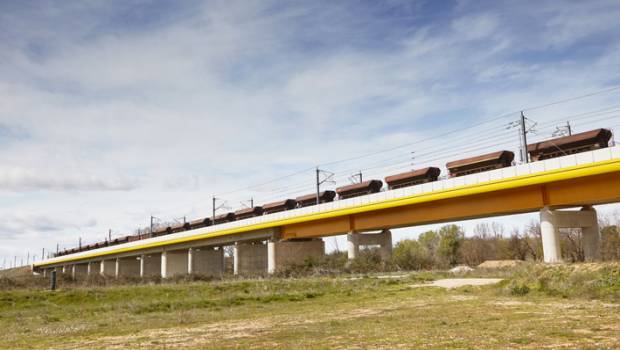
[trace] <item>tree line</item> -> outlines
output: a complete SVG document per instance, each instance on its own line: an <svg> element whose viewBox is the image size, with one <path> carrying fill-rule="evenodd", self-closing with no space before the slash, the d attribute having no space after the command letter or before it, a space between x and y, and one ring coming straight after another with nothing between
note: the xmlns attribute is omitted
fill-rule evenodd
<svg viewBox="0 0 620 350"><path fill-rule="evenodd" d="M506 232L505 227L498 223L481 223L474 227L473 235L466 235L462 227L455 225L446 225L437 230L430 230L419 235L418 239L409 239L398 241L393 250L393 263L402 269L441 269L460 264L475 266L487 260L522 260L543 261L543 255L540 224L536 221L532 221L521 230L516 229L511 232ZM603 219L599 224L601 235L601 258L606 261L613 260L620 260L620 236L617 219L613 225L609 219ZM580 229L561 230L561 247L563 259L569 262L577 262L584 261L584 253L582 241L582 234Z"/></svg>

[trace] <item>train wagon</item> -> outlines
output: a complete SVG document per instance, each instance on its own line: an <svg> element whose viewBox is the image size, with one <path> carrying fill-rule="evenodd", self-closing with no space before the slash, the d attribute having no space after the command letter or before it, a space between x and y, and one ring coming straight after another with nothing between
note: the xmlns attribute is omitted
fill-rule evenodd
<svg viewBox="0 0 620 350"><path fill-rule="evenodd" d="M143 239L160 236L185 231L190 229L190 224L186 222L184 223L180 223L173 225L154 229L152 233L141 234L139 239ZM134 236L129 236L132 237Z"/></svg>
<svg viewBox="0 0 620 350"><path fill-rule="evenodd" d="M116 238L111 241L110 241L109 245L116 245L125 243L129 242L129 237L131 236L126 236L122 237Z"/></svg>
<svg viewBox="0 0 620 350"><path fill-rule="evenodd" d="M242 209L235 211L234 213L236 220L238 220L250 218L262 215L263 213L263 208L260 206L254 206L254 207Z"/></svg>
<svg viewBox="0 0 620 350"><path fill-rule="evenodd" d="M429 167L421 169L415 170L397 174L386 177L385 180L390 190L405 187L412 186L429 182L436 181L438 178L440 173L440 169L435 167Z"/></svg>
<svg viewBox="0 0 620 350"><path fill-rule="evenodd" d="M455 177L497 169L511 166L514 159L514 153L510 151L505 150L491 153L469 158L450 162L446 164L450 177Z"/></svg>
<svg viewBox="0 0 620 350"><path fill-rule="evenodd" d="M216 215L213 220L213 224L215 225L224 223L229 222L235 221L236 219L235 213L231 212L227 213L221 214L220 215Z"/></svg>
<svg viewBox="0 0 620 350"><path fill-rule="evenodd" d="M337 188L336 191L339 199L345 199L379 192L383 184L381 180L369 180L360 183L344 186Z"/></svg>
<svg viewBox="0 0 620 350"><path fill-rule="evenodd" d="M608 147L612 134L610 130L601 128L568 136L561 137L543 141L538 143L528 144L527 150L532 161L537 161L561 156L604 148Z"/></svg>
<svg viewBox="0 0 620 350"><path fill-rule="evenodd" d="M199 218L201 219L196 219L189 222L189 228L191 229L195 229L204 227L211 226L212 222L211 218Z"/></svg>
<svg viewBox="0 0 620 350"><path fill-rule="evenodd" d="M175 232L180 232L184 229L182 225L173 225L175 226L161 227L155 228L154 227L153 232L144 234L142 234L135 236L129 236L131 241L133 237L139 237L136 239L141 239L161 236L174 233Z"/></svg>
<svg viewBox="0 0 620 350"><path fill-rule="evenodd" d="M171 225L170 228L171 233L182 232L190 229L190 223L188 222L184 222L173 225Z"/></svg>
<svg viewBox="0 0 620 350"><path fill-rule="evenodd" d="M317 193L300 196L295 199L299 207L304 207L314 205L317 203ZM318 194L319 199L319 203L332 202L336 196L336 192L327 190L329 191L323 191Z"/></svg>
<svg viewBox="0 0 620 350"><path fill-rule="evenodd" d="M160 235L166 234L164 229L161 230L158 230L153 232L152 234L150 233L148 233L133 235L128 236L128 241L130 242L145 239Z"/></svg>
<svg viewBox="0 0 620 350"><path fill-rule="evenodd" d="M264 211L264 214L270 214L284 211L294 209L297 205L297 201L293 199L286 199L281 201L273 202L269 203L262 206Z"/></svg>

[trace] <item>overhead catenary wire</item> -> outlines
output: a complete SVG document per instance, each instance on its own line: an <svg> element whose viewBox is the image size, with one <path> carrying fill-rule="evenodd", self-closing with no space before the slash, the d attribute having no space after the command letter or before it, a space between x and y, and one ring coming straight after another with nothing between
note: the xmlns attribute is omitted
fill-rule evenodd
<svg viewBox="0 0 620 350"><path fill-rule="evenodd" d="M514 114L519 113L518 111L506 113L494 118L483 121L465 128L456 129L409 143L374 152L368 153L362 155L325 163L321 163L320 166L323 167L335 164L347 162L385 153L417 144L432 139L445 136L465 130L470 130L478 126L507 118ZM532 107L524 108L523 111L532 111L559 104L577 100L613 91L620 90L620 85L616 87L566 99ZM299 175L314 169L315 168L307 168L302 170L264 182L256 185L248 186L235 190L221 193L220 195L225 195L245 190L249 190L264 185L273 183L279 180ZM617 105L603 109L559 118L553 121L545 122L546 123L556 122L565 119L571 119L580 116L585 116L579 119L590 117L587 115L601 112L618 107Z"/></svg>
<svg viewBox="0 0 620 350"><path fill-rule="evenodd" d="M456 156L468 151L473 151L483 149L486 147L505 145L510 145L514 141L496 143L492 140L502 139L504 135L510 134L511 131L493 135L482 139L487 143L477 142L473 144L485 146L472 148L460 148L455 152L442 153L438 152L452 149L454 145L440 149L429 150L426 154L435 156L430 158L423 158L417 157L416 163L426 163L448 157L452 155ZM361 170L367 173L375 169L379 169L384 170L397 168L413 168L410 164L411 160L409 157L410 153L406 153L398 156L389 158L390 160L399 159L404 160L395 164L391 163L385 164L384 162L374 163L373 166L359 167L349 169L344 171L340 171L338 175L335 176L335 180L339 183L350 176L349 172L354 171ZM299 192L298 190L306 189L310 190L310 186L306 184L301 184L300 186L294 187L288 187L281 191L273 192L277 195L279 193L287 194ZM541 130L548 130L554 126L550 125L542 128L537 128L539 132L532 138L534 142L537 138L547 138L547 136L543 136ZM576 114L579 116L586 116L588 119L597 116L591 112ZM594 122L611 119L616 117L616 115L593 120ZM602 110L598 110L594 112L601 112ZM491 143L487 142L491 139ZM379 166L374 166L376 163ZM604 110L610 110L608 108Z"/></svg>
<svg viewBox="0 0 620 350"><path fill-rule="evenodd" d="M410 152L406 154L402 154L396 157L389 158L389 161L376 162L365 166L343 171L338 171L337 175L334 178L338 180L349 177L351 171L359 171L366 172L370 170L388 168L393 167L395 163L394 160L398 160L397 165L401 165L405 163L411 163L412 161ZM456 152L453 147L437 149L439 152L430 151L424 154L427 155L433 155L436 159L437 153L448 157L452 155L456 155L468 149L473 148L470 146L483 146L474 148L476 149L480 149L493 146L499 140L505 139L504 135L509 133L504 133L491 137L482 138L482 141L474 142L466 141L461 143L466 143L470 147L460 148ZM303 182L295 186L286 186L279 190L271 192L274 194L285 193L290 193L290 190L310 188L307 182ZM416 159L416 163L426 162L428 158L421 158Z"/></svg>
<svg viewBox="0 0 620 350"><path fill-rule="evenodd" d="M460 155L464 152L483 149L486 147L505 145L511 145L513 141L500 143L496 143L492 140L505 139L504 135L509 135L513 131L497 133L481 139L479 138L479 142L472 143L468 141L456 143L459 144L468 143L471 145L484 145L483 147L469 148L460 148L455 152L446 152L446 150L450 150L456 146L452 141L450 147L444 147L440 149L434 148L429 148L428 152L419 154L424 155L434 155L430 158L420 157L416 157L416 164L427 163L449 157L452 155L456 156ZM357 167L338 172L334 178L339 183L350 176L349 172L362 170L367 173L372 170L377 169L395 169L396 166L400 169L413 168L411 165L410 152L389 158L390 162L380 161L382 162L376 162L371 166ZM311 191L311 186L303 182L294 186L285 186L282 190L272 191L273 195L262 196L266 199L300 192L304 190ZM542 135L542 130L547 130L554 127L552 124L542 128L538 128L538 133L532 137L532 142L539 138L547 138ZM593 118L598 115L591 112L577 114L585 117L581 119ZM607 116L607 117L596 119L595 121L611 119L617 116ZM394 160L399 160L403 160L395 164L390 161ZM598 110L594 112L600 112L603 110Z"/></svg>
<svg viewBox="0 0 620 350"><path fill-rule="evenodd" d="M394 171L399 169L403 169L412 168L410 161L405 161L403 162L395 163L389 165L370 168L365 169L367 175L377 174L390 175L386 173L387 169ZM430 157L419 160L422 162L432 162L438 160L445 159L446 157L455 156L463 152L470 152L479 151L487 148L489 145L481 145L474 147L466 148L451 152L451 153L436 157ZM342 174L337 178L335 179L337 183L342 183L346 184L347 174ZM501 146L510 145L515 143L515 141L509 140L507 141L494 143L497 147ZM289 194L299 192L297 191L292 191L284 194ZM311 189L309 185L304 188Z"/></svg>
<svg viewBox="0 0 620 350"><path fill-rule="evenodd" d="M614 91L620 90L620 85L616 85L605 89L599 90L589 93L564 99L544 104L525 108L521 110L524 112L528 112L549 107L569 102L571 102L586 98L603 94L608 93Z"/></svg>
<svg viewBox="0 0 620 350"><path fill-rule="evenodd" d="M291 174L287 176L280 177L271 181L264 182L260 184L256 185L248 186L242 189L249 190L253 189L257 189L264 185L276 182L277 180L286 178L291 177L295 175L299 175L304 173L305 172L313 171L316 168L307 168L307 169L297 172ZM224 192L223 195L232 193L239 192L239 190L235 190L235 191ZM325 163L320 166L325 168L325 164L332 164L333 162L331 163ZM401 146L393 148L393 149L404 148ZM353 168L349 171L355 171L357 167ZM473 127L463 129L465 130L473 128L475 126L471 126ZM376 154L380 154L378 151ZM337 171L340 172L342 171Z"/></svg>
<svg viewBox="0 0 620 350"><path fill-rule="evenodd" d="M425 138L416 141L385 149L356 156L329 162L319 164L320 168L332 165L351 161L364 158L371 156L380 154L410 146L436 138L447 136L459 132L477 127L491 122L504 119L522 111L533 111L564 103L570 102L618 90L620 90L620 85L596 91L586 94L555 101L545 104L523 108L522 110L505 113L500 115L463 128L455 129ZM220 196L234 193L245 190L249 190L263 185L272 183L282 179L289 178L306 172L314 169L316 167L308 168L289 174L258 184L244 187L234 190L223 192L216 195Z"/></svg>
<svg viewBox="0 0 620 350"><path fill-rule="evenodd" d="M585 98L594 96L618 90L620 90L620 85L582 95L572 97L561 100L554 101L546 104L528 107L516 111L505 113L493 118L479 122L466 128L454 129L450 131L419 140L414 142L367 154L326 163L320 164L324 166L347 161L359 159L370 155L383 153L387 151L405 147L421 142L427 141L434 138L446 136L465 129L470 129L491 122L507 118L514 114L527 111L531 111L540 109Z"/></svg>

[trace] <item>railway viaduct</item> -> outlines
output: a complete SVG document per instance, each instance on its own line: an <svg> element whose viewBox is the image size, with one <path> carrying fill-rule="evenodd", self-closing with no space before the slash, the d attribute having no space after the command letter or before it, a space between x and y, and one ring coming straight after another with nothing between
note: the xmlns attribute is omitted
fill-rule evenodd
<svg viewBox="0 0 620 350"><path fill-rule="evenodd" d="M166 278L174 275L194 273L220 275L224 268L224 246L234 245L234 274L273 272L285 264L301 262L308 258L323 256L325 249L322 237L346 234L348 239L348 254L350 259L355 258L360 246L378 245L385 260L391 255L392 241L390 229L426 224L540 211L544 261L552 263L561 261L559 238L561 228L582 228L585 252L587 260L596 260L599 255L599 232L594 205L620 202L620 147L616 146L474 174L296 209L226 223L57 257L38 262L32 265L33 272L45 274L53 270L78 276L96 273L112 276L141 276L156 275Z"/></svg>

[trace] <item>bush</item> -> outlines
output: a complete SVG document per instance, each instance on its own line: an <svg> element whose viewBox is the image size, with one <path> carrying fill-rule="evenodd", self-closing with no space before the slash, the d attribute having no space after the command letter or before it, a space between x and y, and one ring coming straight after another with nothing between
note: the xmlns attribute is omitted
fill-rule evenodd
<svg viewBox="0 0 620 350"><path fill-rule="evenodd" d="M400 269L409 270L432 269L433 262L428 251L417 241L413 240L402 240L397 243L393 250L393 263Z"/></svg>
<svg viewBox="0 0 620 350"><path fill-rule="evenodd" d="M522 295L533 292L555 297L574 298L600 299L616 301L620 301L620 266L616 264L597 264L548 265L536 264L528 264L514 271L508 279L506 291L512 295Z"/></svg>
<svg viewBox="0 0 620 350"><path fill-rule="evenodd" d="M529 293L530 289L526 284L522 283L518 283L513 281L508 287L510 291L510 294L516 296L521 296L525 295Z"/></svg>
<svg viewBox="0 0 620 350"><path fill-rule="evenodd" d="M345 269L346 272L357 273L382 272L392 270L392 266L390 263L382 261L381 257L377 249L367 249L365 250L360 250L356 258L350 261L348 265Z"/></svg>

